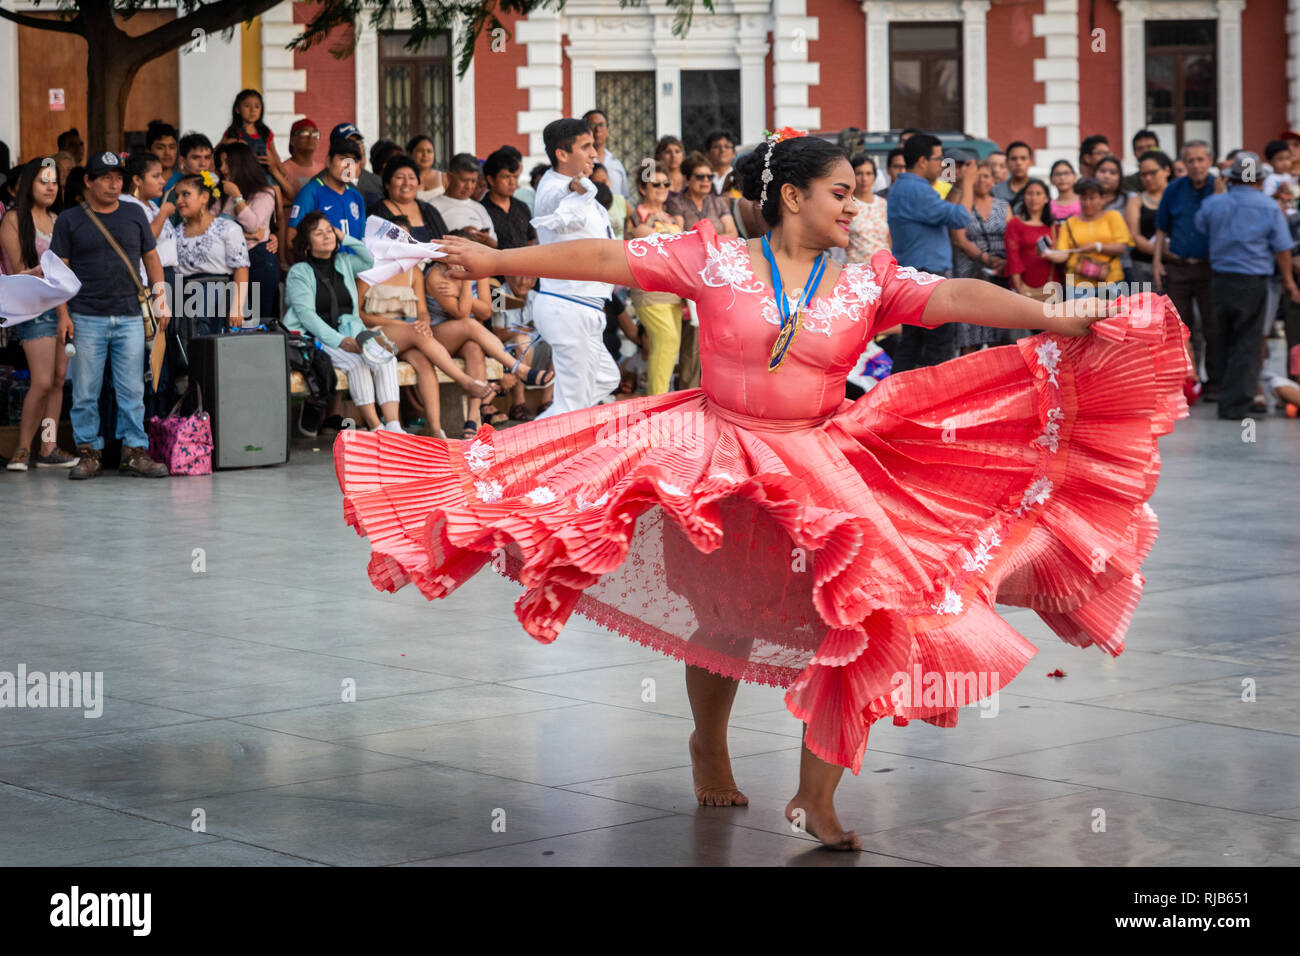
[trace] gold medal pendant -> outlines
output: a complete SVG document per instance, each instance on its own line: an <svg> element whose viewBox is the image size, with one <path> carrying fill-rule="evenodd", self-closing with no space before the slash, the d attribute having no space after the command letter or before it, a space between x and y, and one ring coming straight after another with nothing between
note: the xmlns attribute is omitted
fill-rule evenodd
<svg viewBox="0 0 1300 956"><path fill-rule="evenodd" d="M770 354L769 363L769 372L775 373L781 367L789 353L790 348L797 333L800 323L800 311L797 307L790 323L781 329L775 341Z"/></svg>

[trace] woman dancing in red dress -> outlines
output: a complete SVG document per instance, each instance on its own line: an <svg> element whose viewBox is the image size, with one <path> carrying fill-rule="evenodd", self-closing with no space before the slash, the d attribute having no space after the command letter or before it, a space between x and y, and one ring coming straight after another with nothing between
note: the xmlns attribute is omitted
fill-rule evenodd
<svg viewBox="0 0 1300 956"><path fill-rule="evenodd" d="M1144 583L1138 571L1156 536L1156 516L1147 504L1160 472L1156 438L1185 416L1186 330L1165 296L1045 305L977 280L946 279L899 266L886 249L862 264L839 267L823 252L846 245L853 210L853 171L841 151L813 137L760 145L772 178L745 187L772 228L766 240L721 239L705 222L695 231L630 240L588 240L502 251L448 238L449 263L465 277L511 274L602 281L696 300L701 318L702 388L617 402L458 442L391 433L343 432L334 448L347 521L372 542L369 576L376 587L392 591L412 581L430 600L451 593L489 562L526 588L515 609L524 629L540 642L554 641L573 611L684 662L695 727L688 744L701 805L747 805L732 776L725 732L739 680L786 687L785 705L805 725L799 782L785 813L828 846L857 850L860 840L840 824L831 799L844 768L859 772L871 723L882 718L955 726L958 709L1000 690L1037 650L994 612L994 602L1033 608L1064 641L1118 655ZM901 323L931 327L946 322L1047 330L1018 342L890 377L856 403L844 400L844 379L876 330Z"/></svg>

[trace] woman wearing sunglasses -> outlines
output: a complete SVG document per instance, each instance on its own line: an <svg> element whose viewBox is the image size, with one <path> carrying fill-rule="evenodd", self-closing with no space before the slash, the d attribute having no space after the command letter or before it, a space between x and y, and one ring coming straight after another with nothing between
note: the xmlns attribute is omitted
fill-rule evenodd
<svg viewBox="0 0 1300 956"><path fill-rule="evenodd" d="M634 289L631 294L632 304L648 338L648 363L647 394L657 395L670 391L672 374L681 345L683 299L674 293L650 292ZM657 233L679 233L683 231L683 218L668 211L667 205L671 184L668 168L663 163L657 163L649 179L639 177L640 202L628 210L624 233L626 239L642 238Z"/></svg>

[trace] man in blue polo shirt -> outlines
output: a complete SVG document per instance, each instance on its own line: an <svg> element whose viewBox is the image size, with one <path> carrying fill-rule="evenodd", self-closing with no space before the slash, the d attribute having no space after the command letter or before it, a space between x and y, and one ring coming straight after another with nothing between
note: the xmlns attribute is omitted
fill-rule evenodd
<svg viewBox="0 0 1300 956"><path fill-rule="evenodd" d="M1291 268L1291 234L1278 204L1262 194L1263 178L1259 157L1250 151L1238 152L1225 178L1231 183L1225 193L1208 197L1195 216L1195 226L1207 235L1213 286L1217 348L1224 361L1219 393L1218 418L1239 420L1249 416L1260 369L1267 285L1277 262L1285 289L1292 301L1300 301L1300 295Z"/></svg>
<svg viewBox="0 0 1300 956"><path fill-rule="evenodd" d="M289 220L287 240L289 247L293 247L298 224L307 213L318 210L346 236L363 239L365 234L366 209L364 198L355 185L362 165L362 150L354 141L346 138L331 138L328 163L319 175L308 181L296 195Z"/></svg>
<svg viewBox="0 0 1300 956"><path fill-rule="evenodd" d="M1202 359L1205 366L1205 383L1203 398L1208 402L1216 399L1222 368L1222 357L1216 346L1208 236L1195 225L1195 217L1205 199L1215 192L1222 193L1225 185L1220 178L1209 176L1212 159L1209 144L1201 140L1190 140L1182 147L1181 156L1189 175L1169 181L1156 212L1153 242L1153 283L1156 291L1169 296L1183 321L1191 331L1196 376L1200 378ZM1199 313L1199 322L1193 310L1194 302Z"/></svg>
<svg viewBox="0 0 1300 956"><path fill-rule="evenodd" d="M969 208L973 202L974 160L964 162L959 189L950 190L958 198L957 203L941 199L933 186L943 168L942 146L939 138L923 133L914 133L902 146L906 169L890 187L887 215L893 255L900 265L951 277L953 264L949 230L965 228L970 221ZM898 371L937 364L957 356L956 324L948 323L933 329L910 325L903 325L901 344L893 358L893 370Z"/></svg>

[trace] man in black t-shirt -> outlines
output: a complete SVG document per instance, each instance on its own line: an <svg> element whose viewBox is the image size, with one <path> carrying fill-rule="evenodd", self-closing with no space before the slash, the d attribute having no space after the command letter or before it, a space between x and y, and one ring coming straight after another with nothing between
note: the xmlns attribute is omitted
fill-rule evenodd
<svg viewBox="0 0 1300 956"><path fill-rule="evenodd" d="M73 341L77 350L72 358L73 402L70 415L80 460L70 473L72 480L97 477L104 440L100 433L99 400L106 361L112 361L113 385L118 407L116 435L123 443L121 474L148 477L167 477L167 467L147 457L148 439L144 429L145 336L137 286L139 264L143 262L153 293L160 335L169 321L162 268L151 227L139 206L119 203L123 180L123 163L112 151L91 155L86 172L86 203L121 248L131 265L125 264L83 207L77 206L57 218L49 248L67 263L82 284L77 296L59 307L58 341Z"/></svg>
<svg viewBox="0 0 1300 956"><path fill-rule="evenodd" d="M492 221L500 250L538 244L538 236L531 223L532 213L524 203L514 198L518 185L518 177L522 167L522 158L517 151L509 147L502 147L487 157L483 170L489 189L481 201Z"/></svg>

